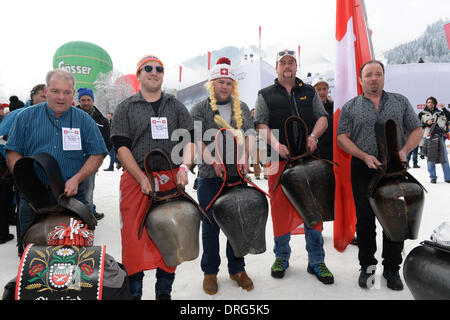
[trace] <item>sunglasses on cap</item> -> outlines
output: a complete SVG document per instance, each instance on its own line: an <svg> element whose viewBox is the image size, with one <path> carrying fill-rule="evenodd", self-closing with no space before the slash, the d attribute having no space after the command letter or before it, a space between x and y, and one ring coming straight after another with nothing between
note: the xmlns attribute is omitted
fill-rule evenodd
<svg viewBox="0 0 450 320"><path fill-rule="evenodd" d="M160 66L152 67L154 66L149 65L145 65L145 66L140 69L143 70L144 70L149 73L152 72L153 68L155 68L156 72L159 73L163 73L164 71L164 67Z"/></svg>
<svg viewBox="0 0 450 320"><path fill-rule="evenodd" d="M283 50L285 51L281 51L278 53L278 57L282 57L286 55L294 56L295 54L296 53L292 50Z"/></svg>

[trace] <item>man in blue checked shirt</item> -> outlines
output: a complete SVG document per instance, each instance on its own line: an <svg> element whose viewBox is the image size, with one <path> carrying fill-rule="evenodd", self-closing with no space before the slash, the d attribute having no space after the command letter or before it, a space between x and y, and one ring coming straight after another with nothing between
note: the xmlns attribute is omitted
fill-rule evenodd
<svg viewBox="0 0 450 320"><path fill-rule="evenodd" d="M46 89L47 101L28 108L18 115L10 131L5 149L7 153L7 164L12 173L16 161L23 156L31 156L43 152L49 153L58 161L65 184L65 196L72 196L86 204L84 195L85 189L83 181L98 170L105 156L108 152L101 134L93 119L85 112L72 106L75 90L75 79L72 74L64 70L52 70L47 74L46 81L47 85ZM34 213L25 200L21 198L19 209L20 232L22 236L34 220ZM44 184L49 183L43 180Z"/></svg>

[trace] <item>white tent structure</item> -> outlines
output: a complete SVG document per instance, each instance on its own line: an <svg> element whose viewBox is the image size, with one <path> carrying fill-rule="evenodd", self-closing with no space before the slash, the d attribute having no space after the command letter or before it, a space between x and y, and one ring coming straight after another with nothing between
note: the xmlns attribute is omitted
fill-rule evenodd
<svg viewBox="0 0 450 320"><path fill-rule="evenodd" d="M450 80L450 63L417 63L413 64L386 65L385 91L400 93L407 97L411 104L415 109L417 114L425 108L426 99L432 95L437 99L439 104L443 104L446 107L450 105L450 92L449 88Z"/></svg>
<svg viewBox="0 0 450 320"><path fill-rule="evenodd" d="M259 90L273 84L275 78L277 77L276 72L274 67L262 59L259 59L255 61L241 66L234 70L239 84L239 92L240 100L246 103L251 111L256 101L257 95ZM178 91L177 94L177 98L184 103L188 110L196 103L204 99L209 95L204 85L208 80L203 81Z"/></svg>

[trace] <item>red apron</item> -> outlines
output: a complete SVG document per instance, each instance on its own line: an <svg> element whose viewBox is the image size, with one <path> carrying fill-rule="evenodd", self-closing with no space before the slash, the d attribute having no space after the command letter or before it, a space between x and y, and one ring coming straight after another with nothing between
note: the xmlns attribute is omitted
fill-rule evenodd
<svg viewBox="0 0 450 320"><path fill-rule="evenodd" d="M294 230L304 222L283 192L281 184L280 183L274 192L273 189L281 174L286 163L284 160L279 162L271 162L268 166L268 186L270 198L270 205L274 235L276 238ZM322 221L312 228L322 232Z"/></svg>
<svg viewBox="0 0 450 320"><path fill-rule="evenodd" d="M140 223L148 208L149 204L149 199L148 195L143 194L140 185L125 169L121 177L120 186L120 202L121 224L122 256L122 261L128 274L131 275L141 271L159 268L170 273L174 273L177 267L168 267L164 261L159 251L144 229L142 233L141 239L138 239L138 232ZM172 180L172 175L169 171L154 172L155 180L155 186L159 186L159 191L167 191L175 188L175 184ZM174 169L175 176L179 169Z"/></svg>

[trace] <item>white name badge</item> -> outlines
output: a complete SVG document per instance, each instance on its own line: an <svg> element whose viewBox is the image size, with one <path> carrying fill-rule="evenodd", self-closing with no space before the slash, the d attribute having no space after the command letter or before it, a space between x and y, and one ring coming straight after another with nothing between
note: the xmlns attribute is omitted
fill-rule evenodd
<svg viewBox="0 0 450 320"><path fill-rule="evenodd" d="M151 126L152 138L155 139L167 139L169 138L168 133L168 129L167 118L165 117L151 117Z"/></svg>
<svg viewBox="0 0 450 320"><path fill-rule="evenodd" d="M80 129L78 128L73 128L71 129L62 127L63 150L66 151L82 150L81 137Z"/></svg>

